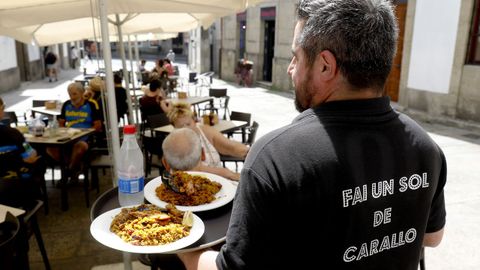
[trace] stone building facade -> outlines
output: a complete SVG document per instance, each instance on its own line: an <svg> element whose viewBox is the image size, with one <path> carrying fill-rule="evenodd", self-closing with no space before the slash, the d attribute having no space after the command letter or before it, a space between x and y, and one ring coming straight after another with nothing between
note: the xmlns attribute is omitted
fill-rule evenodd
<svg viewBox="0 0 480 270"><path fill-rule="evenodd" d="M467 62L466 56L476 12L480 9L480 0L450 1L420 0L393 0L397 6L406 5L406 16L399 19L404 28L401 39L402 43L399 62L400 76L396 82L398 102L403 108L423 111L433 117L450 117L455 119L480 122L480 63L472 64ZM273 89L283 91L292 91L293 87L286 73L291 57L291 46L295 21L295 0L271 0L246 10L245 14L238 14L224 17L214 25L215 31L214 43L217 47L213 50L203 52L209 55L202 60L213 59L214 70L222 79L234 81L235 77L234 72L237 61L243 57L254 62L254 80ZM267 26L272 20L274 24L273 58L269 59L265 57L266 48ZM427 45L418 43L414 36L414 27L420 37L428 37L437 32L442 33L436 42L430 40ZM424 66L427 71L420 88L414 82L424 75L416 70L419 65ZM264 74L267 65L266 61L271 61L271 78L266 80ZM443 91L434 85L443 80ZM433 73L431 70L439 66L443 72ZM272 13L265 15L264 12L274 10L274 17L269 17ZM449 47L445 44L444 39L452 41ZM422 58L422 51L428 53L429 57ZM246 31L242 38L242 25ZM417 25L423 21L425 25Z"/></svg>
<svg viewBox="0 0 480 270"><path fill-rule="evenodd" d="M433 117L443 117L480 122L480 64L469 64L467 60L470 37L475 14L480 8L480 1L476 0L450 1L435 1L436 9L428 9L421 7L423 3L418 0L409 0L408 6L403 56L402 77L400 84L400 98L399 103L404 107L426 112ZM425 83L417 82L412 77L417 76L417 66L424 64L427 70L437 70L439 66L448 67L445 73L430 74L425 71ZM427 44L422 44L422 40L416 42L415 30L419 30L418 35L428 35L439 30L444 34L443 39L434 39L430 37ZM454 26L450 33L438 27L446 19ZM420 64L415 54L429 54L430 57L425 57L425 62ZM423 20L428 22L423 27L415 23ZM439 81L444 81L442 90L435 83ZM451 46L443 48L452 39ZM448 59L448 63L438 59ZM421 46L425 46L422 50Z"/></svg>

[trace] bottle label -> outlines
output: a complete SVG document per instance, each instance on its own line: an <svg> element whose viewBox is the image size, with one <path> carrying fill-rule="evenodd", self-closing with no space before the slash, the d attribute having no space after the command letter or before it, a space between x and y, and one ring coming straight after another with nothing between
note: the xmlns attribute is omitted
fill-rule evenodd
<svg viewBox="0 0 480 270"><path fill-rule="evenodd" d="M119 178L118 184L119 192L124 193L132 194L137 193L143 191L144 187L144 178L142 175L142 177L131 179L125 179Z"/></svg>

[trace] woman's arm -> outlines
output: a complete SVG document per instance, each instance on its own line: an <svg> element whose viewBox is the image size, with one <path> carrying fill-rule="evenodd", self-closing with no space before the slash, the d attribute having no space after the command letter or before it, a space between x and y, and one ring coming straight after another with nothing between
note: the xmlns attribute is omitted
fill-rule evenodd
<svg viewBox="0 0 480 270"><path fill-rule="evenodd" d="M240 174L232 171L226 168L220 167L215 167L207 166L202 164L193 169L193 170L206 172L218 175L231 180L238 181L240 180Z"/></svg>
<svg viewBox="0 0 480 270"><path fill-rule="evenodd" d="M172 108L171 103L164 99L163 99L159 102L161 109L162 109L164 113L168 113L171 109Z"/></svg>
<svg viewBox="0 0 480 270"><path fill-rule="evenodd" d="M243 158L248 154L249 147L239 142L229 139L213 127L207 126L201 125L203 126L199 126L205 134L207 138L212 144L220 154L226 155Z"/></svg>

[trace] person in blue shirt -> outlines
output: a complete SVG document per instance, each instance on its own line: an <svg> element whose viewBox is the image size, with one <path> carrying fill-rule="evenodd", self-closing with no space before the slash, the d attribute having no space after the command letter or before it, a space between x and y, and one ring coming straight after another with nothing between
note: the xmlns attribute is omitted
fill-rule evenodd
<svg viewBox="0 0 480 270"><path fill-rule="evenodd" d="M85 91L83 85L79 83L71 83L68 87L68 92L70 99L65 102L62 107L61 113L58 117L59 127L84 128L93 128L98 132L102 132L102 118L101 113L98 109L98 105L91 100L86 100L84 96ZM69 161L69 172L72 179L76 180L81 170L81 162L82 158L89 148L87 141L88 141L88 136L82 138L73 145ZM56 160L60 160L60 153L58 148L48 148L47 150L48 154Z"/></svg>
<svg viewBox="0 0 480 270"><path fill-rule="evenodd" d="M24 206L25 201L31 201L39 197L40 193L40 182L44 181L45 165L35 149L33 149L18 130L0 122L0 175L1 181L6 181L1 184L15 184L18 188L14 190L10 190L6 193L0 192L0 203L4 203L13 206ZM4 115L5 104L0 97L0 120ZM2 188L2 191L6 190Z"/></svg>

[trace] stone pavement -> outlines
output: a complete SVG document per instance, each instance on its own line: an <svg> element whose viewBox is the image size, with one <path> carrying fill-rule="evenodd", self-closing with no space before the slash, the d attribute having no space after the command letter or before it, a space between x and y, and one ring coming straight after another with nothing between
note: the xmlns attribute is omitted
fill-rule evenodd
<svg viewBox="0 0 480 270"><path fill-rule="evenodd" d="M480 182L477 178L480 174L480 130L475 123L463 124L457 121L441 119L432 119L418 112L405 111L418 120L445 152L448 165L448 177L445 193L447 208L447 223L443 242L436 248L427 248L425 257L427 269L444 270L472 270L480 269L480 257L476 247L480 242L480 231L478 227L480 223ZM73 208L67 212L60 212L58 204L57 190L51 187L51 212L47 217L40 214L41 228L45 238L47 251L51 259L53 269L91 269L94 265L96 269L121 269L122 257L120 253L109 250L94 241L88 231L88 211L85 207L81 187L78 187L78 193L69 198ZM258 87L250 88L239 87L232 83L214 79L213 85L228 87L228 93L231 97L229 106L230 110L243 111L252 113L252 119L259 123L258 137L274 129L289 123L297 114L294 108L292 93L282 93ZM66 87L71 80L82 78L80 71L64 70L60 73L58 82L49 83L48 80L23 83L20 89L0 94L7 105L7 110L15 110L19 116L30 107L32 99L68 99ZM40 257L32 237L31 244L31 257L32 269L43 269ZM111 185L108 171L101 180L103 191ZM179 64L181 75L186 77L189 73L184 64ZM118 70L121 66L118 60L113 60L114 70ZM145 269L144 267L136 265L133 269ZM147 67L153 67L153 62L149 62ZM113 264L108 266L99 266Z"/></svg>

